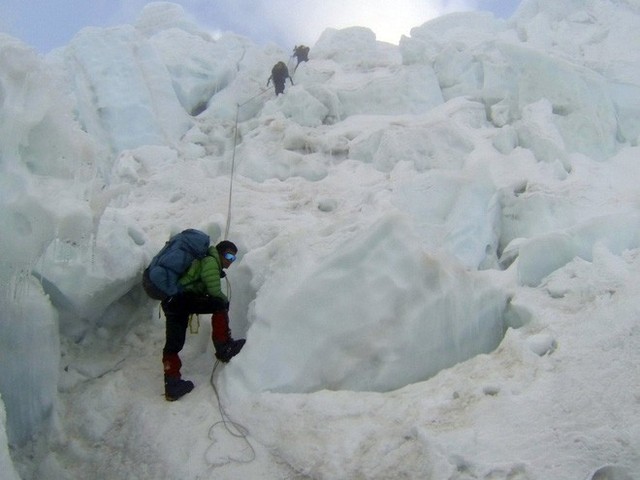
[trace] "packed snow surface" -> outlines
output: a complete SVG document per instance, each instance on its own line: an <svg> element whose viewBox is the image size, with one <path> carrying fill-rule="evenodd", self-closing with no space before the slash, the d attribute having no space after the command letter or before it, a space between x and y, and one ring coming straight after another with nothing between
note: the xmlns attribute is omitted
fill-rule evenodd
<svg viewBox="0 0 640 480"><path fill-rule="evenodd" d="M4 479L355 479L630 480L640 473L640 147L640 4L635 0L526 0L508 22L484 13L452 14L417 26L396 45L380 42L368 28L327 29L311 48L310 59L297 67L289 52L229 33L215 40L192 23L179 6L164 2L147 5L136 25L84 29L65 47L42 57L16 39L0 34L0 412L0 468ZM227 237L240 247L239 258L227 272L232 334L248 343L228 365L215 364L208 316L194 317L183 353L183 376L196 384L195 390L175 403L163 398L161 355L165 321L140 286L142 270L170 236L186 228L201 228L216 242ZM266 84L274 63L287 60L293 80L279 97Z"/></svg>

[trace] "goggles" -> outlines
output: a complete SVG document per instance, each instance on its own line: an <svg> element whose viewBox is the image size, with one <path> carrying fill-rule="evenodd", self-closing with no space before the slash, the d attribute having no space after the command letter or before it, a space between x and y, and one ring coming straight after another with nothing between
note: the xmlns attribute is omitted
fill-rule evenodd
<svg viewBox="0 0 640 480"><path fill-rule="evenodd" d="M236 260L236 256L233 254L228 252L223 255L225 259L229 261L229 262L233 262Z"/></svg>

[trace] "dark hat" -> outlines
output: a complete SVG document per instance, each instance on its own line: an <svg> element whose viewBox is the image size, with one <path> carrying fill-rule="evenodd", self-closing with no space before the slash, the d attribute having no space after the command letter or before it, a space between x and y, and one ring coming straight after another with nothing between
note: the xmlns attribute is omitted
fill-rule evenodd
<svg viewBox="0 0 640 480"><path fill-rule="evenodd" d="M237 253L238 249L236 245L232 242L227 240L223 240L216 245L216 250L221 254L228 252Z"/></svg>

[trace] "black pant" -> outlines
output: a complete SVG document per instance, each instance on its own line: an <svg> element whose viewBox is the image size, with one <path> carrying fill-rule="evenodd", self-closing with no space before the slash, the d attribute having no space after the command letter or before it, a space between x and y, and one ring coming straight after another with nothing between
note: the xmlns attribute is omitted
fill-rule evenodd
<svg viewBox="0 0 640 480"><path fill-rule="evenodd" d="M223 310L228 310L228 303L218 298L205 295L199 295L188 293L184 293L167 298L160 304L166 317L166 342L163 350L163 354L176 354L180 352L184 346L189 317L191 314L212 313Z"/></svg>

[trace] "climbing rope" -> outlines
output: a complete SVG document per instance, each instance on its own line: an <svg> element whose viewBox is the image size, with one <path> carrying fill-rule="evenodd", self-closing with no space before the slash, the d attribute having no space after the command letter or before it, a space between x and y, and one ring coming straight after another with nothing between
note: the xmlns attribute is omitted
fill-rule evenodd
<svg viewBox="0 0 640 480"><path fill-rule="evenodd" d="M240 104L237 104L235 120L234 131L234 139L233 143L232 156L230 178L227 218L224 236L224 240L227 240L230 226L231 216L232 196L234 175L235 169L235 159L237 142L238 130L238 120Z"/></svg>
<svg viewBox="0 0 640 480"><path fill-rule="evenodd" d="M213 424L209 429L208 438L215 443L214 430L217 426L222 424L231 436L242 439L248 446L250 453L248 458L244 459L233 458L229 457L229 461L234 461L238 463L250 463L255 459L256 455L255 450L247 438L248 433L248 429L240 424L232 420L223 408L217 388L214 381L214 375L220 361L216 360L211 374L210 381L217 402L221 420ZM236 113L234 125L234 134L229 189L227 219L225 228L224 239L227 240L230 228L234 173L235 173L235 162L238 132L238 123L240 107L246 104L253 99L266 92L266 89L241 104L236 104ZM227 277L225 276L227 291L227 298L231 300L231 286ZM205 453L205 461L213 466L207 459Z"/></svg>
<svg viewBox="0 0 640 480"><path fill-rule="evenodd" d="M213 434L214 430L217 426L222 424L231 436L242 439L247 445L250 452L249 457L245 459L240 459L229 457L229 461L233 461L237 463L250 463L255 459L256 455L255 450L247 438L249 432L247 428L231 419L224 409L214 380L215 373L220 362L217 358L211 373L210 382L212 388L217 402L221 420L213 424L209 429L208 438L215 443L215 439ZM231 300L231 288L229 280L225 277L227 288L227 298ZM206 458L205 452L205 461L213 466Z"/></svg>
<svg viewBox="0 0 640 480"><path fill-rule="evenodd" d="M256 457L256 453L254 448L247 438L249 432L247 428L231 419L224 409L220 400L219 394L215 385L214 378L215 372L220 361L216 359L210 378L210 382L214 392L218 406L221 418L221 420L215 423L210 427L208 435L209 439L213 442L216 442L213 433L216 426L223 425L229 434L236 438L242 439L247 444L249 453L248 457L244 459L241 459L229 457L229 461L233 461L237 463L251 463ZM207 459L207 463L211 464Z"/></svg>
<svg viewBox="0 0 640 480"><path fill-rule="evenodd" d="M225 411L221 402L214 380L215 372L220 362L216 360L211 374L210 381L217 402L221 420L215 423L210 427L208 436L210 440L215 442L213 432L216 426L222 424L231 436L242 439L248 446L250 453L248 459L243 459L229 458L230 461L234 461L238 463L250 463L255 459L256 453L254 448L249 441L247 437L249 432L247 428L232 420ZM270 89L263 89L262 91L246 100L245 102L236 104L236 113L234 125L234 131L229 190L227 218L225 229L224 238L227 241L230 228L234 175L235 173L235 163L238 133L239 112L241 107L268 91ZM229 280L225 277L227 288L227 298L231 299L231 288Z"/></svg>
<svg viewBox="0 0 640 480"><path fill-rule="evenodd" d="M227 240L229 232L231 219L232 194L235 169L235 162L238 132L238 121L240 108L256 98L264 94L269 89L263 89L262 91L246 100L245 102L236 104L236 112L234 126L234 131L232 155L230 177L227 218L223 240Z"/></svg>

